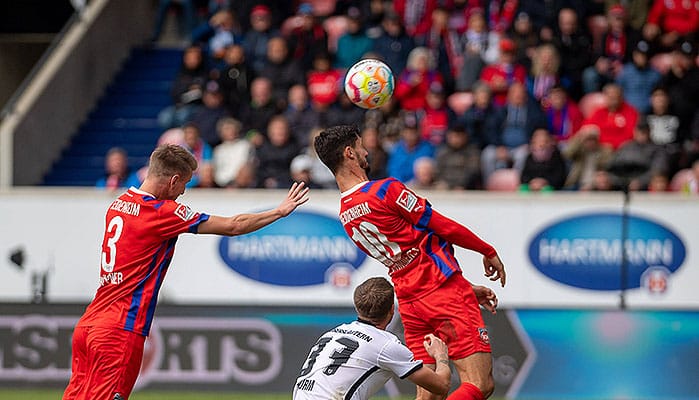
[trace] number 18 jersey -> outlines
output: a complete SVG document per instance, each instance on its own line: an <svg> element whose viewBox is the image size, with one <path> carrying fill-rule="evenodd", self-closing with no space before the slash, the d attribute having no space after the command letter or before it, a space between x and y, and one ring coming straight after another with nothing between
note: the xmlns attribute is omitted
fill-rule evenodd
<svg viewBox="0 0 699 400"><path fill-rule="evenodd" d="M432 208L427 200L417 195L402 183L394 178L364 182L346 191L341 194L340 219L346 232L360 249L386 266L393 282L398 300L412 301L428 294L439 287L453 274L461 271L451 244L427 227L432 215Z"/></svg>
<svg viewBox="0 0 699 400"><path fill-rule="evenodd" d="M363 322L355 321L337 327L321 336L311 350L296 381L293 392L293 400L364 400L380 390L391 377L396 376L404 378L422 367L422 361L413 359L413 355L407 347L403 345L395 335Z"/></svg>

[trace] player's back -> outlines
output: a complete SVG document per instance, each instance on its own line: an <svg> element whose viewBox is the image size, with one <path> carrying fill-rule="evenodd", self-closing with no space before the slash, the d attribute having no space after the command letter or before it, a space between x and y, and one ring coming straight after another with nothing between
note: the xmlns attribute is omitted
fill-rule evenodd
<svg viewBox="0 0 699 400"><path fill-rule="evenodd" d="M453 255L453 247L427 227L432 213L430 204L393 177L381 180L364 182L342 193L340 209L340 220L350 238L364 251L387 267L399 299L408 300L426 295L438 287L450 276L461 268Z"/></svg>
<svg viewBox="0 0 699 400"><path fill-rule="evenodd" d="M339 399L354 400L367 399L383 387L392 376L404 377L421 367L422 362L413 360L412 353L391 333L376 328L368 323L356 321L351 323L341 325L321 336L311 350L296 381L293 393L293 400L329 400Z"/></svg>
<svg viewBox="0 0 699 400"><path fill-rule="evenodd" d="M158 200L148 193L132 188L111 203L107 211L105 221L105 230L100 258L100 269L99 286L94 299L81 319L78 325L120 328L147 336L157 299L158 293L173 255L178 234L189 231L196 232L196 228L200 222L207 219L207 215L193 212L187 207L171 200Z"/></svg>

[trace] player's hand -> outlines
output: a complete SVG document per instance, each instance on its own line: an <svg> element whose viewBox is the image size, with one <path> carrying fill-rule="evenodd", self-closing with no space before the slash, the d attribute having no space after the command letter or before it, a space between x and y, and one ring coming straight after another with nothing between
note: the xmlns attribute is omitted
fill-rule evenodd
<svg viewBox="0 0 699 400"><path fill-rule="evenodd" d="M485 276L489 278L491 281L495 281L500 280L501 286L504 287L506 283L506 275L505 271L504 266L498 255L491 258L483 257L483 261L485 273Z"/></svg>
<svg viewBox="0 0 699 400"><path fill-rule="evenodd" d="M440 361L444 361L448 362L449 359L448 354L448 348L445 342L433 334L429 334L424 337L424 340L423 344L428 354L432 357L438 362Z"/></svg>
<svg viewBox="0 0 699 400"><path fill-rule="evenodd" d="M284 217L288 215L292 212L299 206L303 204L309 200L308 196L309 188L307 188L303 182L294 182L289 191L286 198L284 200L277 208L277 209L281 214Z"/></svg>
<svg viewBox="0 0 699 400"><path fill-rule="evenodd" d="M478 285L473 285L472 287L475 294L480 305L492 314L496 314L496 309L498 304L498 300L496 295L494 291L487 287Z"/></svg>

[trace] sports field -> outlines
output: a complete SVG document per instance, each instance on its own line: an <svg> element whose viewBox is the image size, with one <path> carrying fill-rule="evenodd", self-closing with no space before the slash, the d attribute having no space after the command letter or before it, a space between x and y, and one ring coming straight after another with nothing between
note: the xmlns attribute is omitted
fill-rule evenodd
<svg viewBox="0 0 699 400"><path fill-rule="evenodd" d="M134 392L130 397L130 400L161 400L165 399L170 400L287 400L291 399L291 394L234 393L222 392L190 392L146 391ZM62 395L62 391L58 390L22 390L16 389L10 390L4 389L0 389L0 399L5 400L56 400L60 399ZM375 397L376 400L388 400L388 397ZM407 400L413 397L402 397L394 400Z"/></svg>

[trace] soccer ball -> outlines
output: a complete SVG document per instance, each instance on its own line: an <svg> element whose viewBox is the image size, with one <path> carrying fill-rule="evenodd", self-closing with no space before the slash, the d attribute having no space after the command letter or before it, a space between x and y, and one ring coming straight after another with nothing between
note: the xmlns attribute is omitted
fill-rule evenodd
<svg viewBox="0 0 699 400"><path fill-rule="evenodd" d="M389 67L383 62L376 59L363 59L354 64L348 71L345 77L344 85L345 93L352 102L358 106L367 109L373 109L381 106L392 96L394 88L394 80L393 73Z"/></svg>

